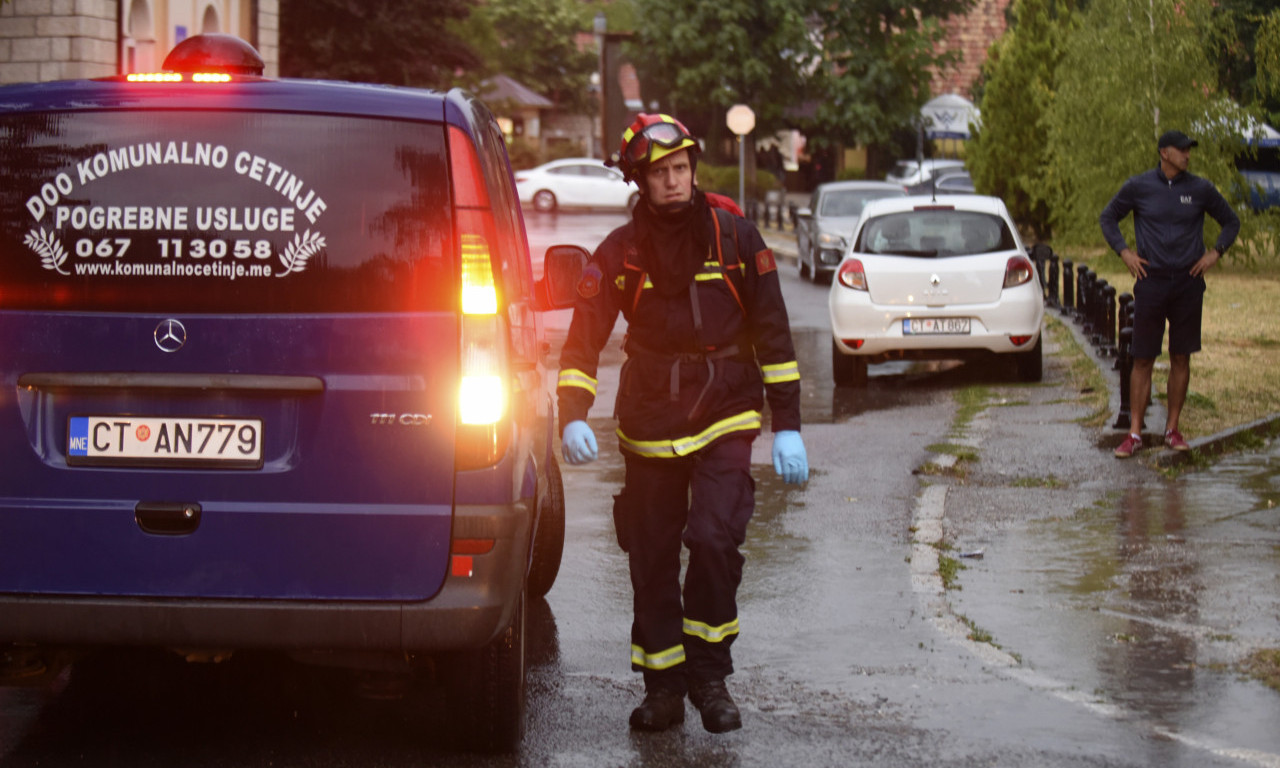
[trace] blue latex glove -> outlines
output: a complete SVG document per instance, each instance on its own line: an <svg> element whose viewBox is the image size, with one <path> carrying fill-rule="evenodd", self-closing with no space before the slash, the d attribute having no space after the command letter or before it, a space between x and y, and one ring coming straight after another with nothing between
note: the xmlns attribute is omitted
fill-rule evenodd
<svg viewBox="0 0 1280 768"><path fill-rule="evenodd" d="M598 449L596 439L590 426L584 420L575 420L566 425L562 438L562 455L567 462L572 465L582 465L595 460L598 456Z"/></svg>
<svg viewBox="0 0 1280 768"><path fill-rule="evenodd" d="M785 483L798 485L807 482L809 471L805 447L798 431L780 431L773 434L772 457L775 470Z"/></svg>

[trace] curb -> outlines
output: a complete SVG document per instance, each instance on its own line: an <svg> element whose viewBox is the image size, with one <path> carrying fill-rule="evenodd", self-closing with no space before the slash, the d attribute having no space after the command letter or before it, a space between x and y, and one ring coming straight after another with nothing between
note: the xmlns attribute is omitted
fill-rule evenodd
<svg viewBox="0 0 1280 768"><path fill-rule="evenodd" d="M1175 451L1163 446L1163 431L1144 430L1144 440L1151 440L1161 447L1143 448L1141 461L1163 469L1191 463L1200 457L1218 456L1230 452L1241 436L1247 433L1264 438L1276 435L1280 430L1280 413L1273 413L1258 420L1222 431L1213 435L1189 441L1190 451ZM1060 313L1059 308L1046 306L1046 314L1053 310L1057 320L1073 334L1081 348L1089 355L1108 384L1109 408L1112 419L1120 412L1120 376L1113 364L1115 358L1098 354L1081 329L1070 317ZM1165 413L1163 405L1153 396L1144 417L1144 425L1163 423ZM1105 440L1106 447L1112 449L1122 441L1127 429L1111 426L1103 428L1106 432L1114 433L1114 440Z"/></svg>
<svg viewBox="0 0 1280 768"><path fill-rule="evenodd" d="M1189 441L1190 451L1175 451L1165 450L1153 456L1152 461L1156 466L1168 468L1193 462L1197 458L1215 457L1231 452L1242 436L1248 434L1263 439L1274 437L1280 432L1280 414L1272 414L1267 417L1202 438Z"/></svg>

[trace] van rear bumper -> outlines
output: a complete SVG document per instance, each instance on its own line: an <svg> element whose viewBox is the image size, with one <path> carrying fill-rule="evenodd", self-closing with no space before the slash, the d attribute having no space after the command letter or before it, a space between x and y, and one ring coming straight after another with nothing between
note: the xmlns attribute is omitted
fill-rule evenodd
<svg viewBox="0 0 1280 768"><path fill-rule="evenodd" d="M492 551L474 556L471 576L449 576L433 599L417 602L239 600L0 594L0 647L12 643L42 647L72 648L111 645L200 649L425 653L476 648L486 644L508 626L526 578L529 553L530 505L524 502L510 506L458 508L454 517L455 538L494 538Z"/></svg>

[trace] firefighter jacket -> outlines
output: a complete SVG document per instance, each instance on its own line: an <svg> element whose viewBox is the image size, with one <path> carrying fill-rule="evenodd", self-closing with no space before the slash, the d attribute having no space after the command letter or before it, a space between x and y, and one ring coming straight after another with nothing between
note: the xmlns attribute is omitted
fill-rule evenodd
<svg viewBox="0 0 1280 768"><path fill-rule="evenodd" d="M578 286L579 297L561 358L557 390L561 433L567 423L585 418L596 397L599 354L610 338L619 312L626 319L625 355L615 407L618 440L624 452L657 459L688 455L726 436L759 434L766 393L774 432L800 429L800 378L774 256L750 221L711 207L706 216L708 250L688 289L668 296L653 287L633 221L613 231L600 245L585 268Z"/></svg>

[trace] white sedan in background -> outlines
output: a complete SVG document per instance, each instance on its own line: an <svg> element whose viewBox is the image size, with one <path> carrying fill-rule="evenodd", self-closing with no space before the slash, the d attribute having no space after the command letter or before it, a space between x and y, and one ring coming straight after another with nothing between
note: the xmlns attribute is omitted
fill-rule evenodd
<svg viewBox="0 0 1280 768"><path fill-rule="evenodd" d="M891 197L867 202L829 292L829 312L833 331L832 360L836 385L866 387L868 364L898 359L1011 359L1017 380L1032 382L1042 380L1041 326L1044 313L1043 287L1001 199L975 195Z"/></svg>
<svg viewBox="0 0 1280 768"><path fill-rule="evenodd" d="M551 212L567 208L605 208L631 210L639 199L637 187L624 181L621 172L604 165L602 161L590 158L566 158L549 162L531 169L518 171L514 173L520 202L529 205L539 212Z"/></svg>

